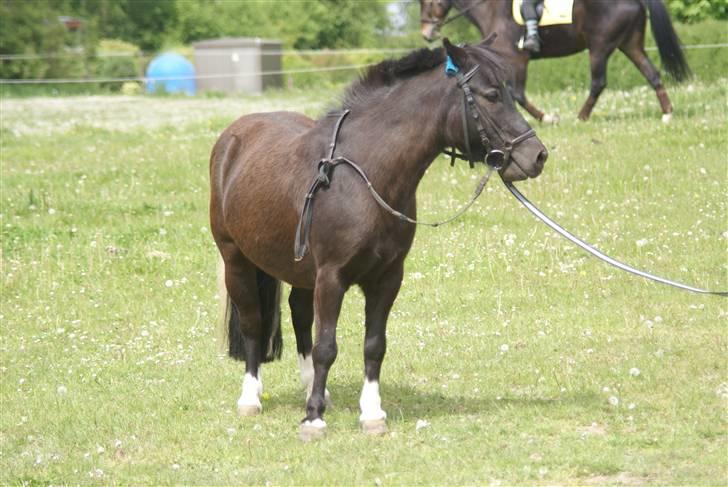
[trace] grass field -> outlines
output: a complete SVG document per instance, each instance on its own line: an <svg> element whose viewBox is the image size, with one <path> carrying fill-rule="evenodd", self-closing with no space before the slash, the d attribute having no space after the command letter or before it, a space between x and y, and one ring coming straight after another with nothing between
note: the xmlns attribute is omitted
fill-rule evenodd
<svg viewBox="0 0 728 487"><path fill-rule="evenodd" d="M363 298L357 290L349 291L339 325L339 356L328 381L335 406L327 412L328 436L322 441L303 445L296 438L304 407L288 310L284 308L284 358L264 368L264 414L254 418L238 418L235 409L243 368L220 353L216 337L216 254L207 225L207 156L219 132L240 113L283 108L319 115L335 96L323 91L274 94L266 97L195 100L111 97L2 99L1 107L2 294L0 358L0 481L9 484L407 484L725 485L728 474L728 368L726 363L728 304L724 299L681 292L618 271L583 254L533 219L495 180L474 208L457 222L438 229L420 229L406 265L405 281L389 324L389 349L382 375L382 403L389 416L390 434L380 438L365 437L358 429L358 396L362 379ZM700 287L728 289L728 80L670 89L676 111L671 125L662 125L654 94L647 87L624 92L607 89L588 124L574 118L585 95L581 90L532 95L535 102L562 115L561 125L535 127L552 154L541 178L518 185L529 198L566 227L609 254L641 268ZM443 158L432 165L418 191L420 216L431 220L449 214L467 198L480 172L448 165Z"/></svg>

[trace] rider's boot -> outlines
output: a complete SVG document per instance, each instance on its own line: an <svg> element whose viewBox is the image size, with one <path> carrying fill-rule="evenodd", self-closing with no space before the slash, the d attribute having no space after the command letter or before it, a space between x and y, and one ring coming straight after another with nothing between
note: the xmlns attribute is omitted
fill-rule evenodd
<svg viewBox="0 0 728 487"><path fill-rule="evenodd" d="M538 20L526 20L526 37L523 44L523 49L529 51L533 53L538 53L541 47L540 43L540 39L538 33Z"/></svg>

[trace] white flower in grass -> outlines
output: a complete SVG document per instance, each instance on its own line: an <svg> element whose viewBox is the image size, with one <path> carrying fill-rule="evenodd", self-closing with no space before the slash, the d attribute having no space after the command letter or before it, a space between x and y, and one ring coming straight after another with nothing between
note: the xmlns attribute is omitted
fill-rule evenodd
<svg viewBox="0 0 728 487"><path fill-rule="evenodd" d="M422 429L430 426L430 422L426 420L422 419L418 419L416 423L416 428L415 426L416 432L417 432Z"/></svg>
<svg viewBox="0 0 728 487"><path fill-rule="evenodd" d="M637 247L643 247L649 243L649 240L645 238L646 239L641 239L636 241L635 244L636 242Z"/></svg>
<svg viewBox="0 0 728 487"><path fill-rule="evenodd" d="M619 405L619 399L615 396L610 396L608 399L608 401L610 405L615 407Z"/></svg>
<svg viewBox="0 0 728 487"><path fill-rule="evenodd" d="M641 373L641 372L638 368L634 367L632 367L631 369L630 367L629 374L633 377L638 377Z"/></svg>
<svg viewBox="0 0 728 487"><path fill-rule="evenodd" d="M57 394L60 395L64 395L68 393L67 388L63 385L59 385L57 388Z"/></svg>
<svg viewBox="0 0 728 487"><path fill-rule="evenodd" d="M173 287L174 283L172 280L166 280L164 284L167 288L169 288Z"/></svg>
<svg viewBox="0 0 728 487"><path fill-rule="evenodd" d="M509 345L507 344L502 344L499 348L501 352L501 353L505 353L509 351Z"/></svg>

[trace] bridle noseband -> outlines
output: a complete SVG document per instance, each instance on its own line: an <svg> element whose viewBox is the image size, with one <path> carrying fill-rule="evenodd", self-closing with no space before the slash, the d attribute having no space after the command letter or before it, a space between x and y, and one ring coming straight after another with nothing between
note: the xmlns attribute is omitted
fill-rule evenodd
<svg viewBox="0 0 728 487"><path fill-rule="evenodd" d="M464 74L459 69L448 56L448 60L446 73L450 76L456 76L457 84L463 91L463 101L462 120L464 135L465 154L458 154L454 149L444 152L451 156L451 166L455 161L457 157L468 161L472 168L475 162L471 148L470 139L470 131L468 119L468 113L474 121L482 146L486 152L483 162L494 169L499 170L505 169L510 162L512 151L516 145L536 135L534 130L530 129L508 142L496 124L489 115L483 115L473 95L469 82L481 66L477 65ZM500 136L503 143L502 149L494 148L487 135L482 120L487 119L493 130Z"/></svg>

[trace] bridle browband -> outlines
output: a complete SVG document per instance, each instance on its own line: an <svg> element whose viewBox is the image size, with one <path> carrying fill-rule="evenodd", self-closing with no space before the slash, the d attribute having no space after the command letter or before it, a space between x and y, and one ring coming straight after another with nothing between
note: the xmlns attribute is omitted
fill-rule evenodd
<svg viewBox="0 0 728 487"><path fill-rule="evenodd" d="M493 149L482 122L483 118L468 83L480 67L477 65L463 75L448 56L447 66L454 71L447 71L448 75L455 75L458 85L463 91L463 130L466 155L457 154L454 147L448 154L452 157L452 163L457 158L468 160L472 168L475 162L471 148L468 115L473 118L482 145L486 153L483 162L488 168L485 174L478 183L469 201L452 216L444 220L436 222L424 222L413 219L391 207L374 188L363 169L353 161L343 156L334 157L337 141L343 122L351 111L344 110L335 124L331 142L329 148L328 156L318 161L318 172L307 192L297 227L294 243L294 261L301 261L308 250L310 230L312 222L313 199L316 192L322 187L329 187L332 169L339 164L349 165L362 178L376 203L387 212L404 222L435 227L445 224L457 218L469 209L482 192L494 170L502 170L509 164L511 151L519 143L536 135L532 128L509 142L504 142L503 149ZM504 141L496 124L489 119L490 124Z"/></svg>

